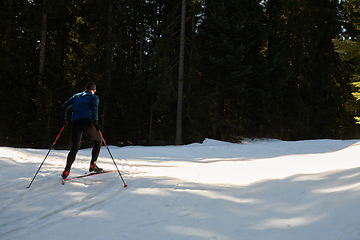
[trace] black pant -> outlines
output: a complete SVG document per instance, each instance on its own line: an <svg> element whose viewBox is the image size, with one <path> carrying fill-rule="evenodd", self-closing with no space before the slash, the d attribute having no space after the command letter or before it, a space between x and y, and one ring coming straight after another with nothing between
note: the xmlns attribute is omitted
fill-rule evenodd
<svg viewBox="0 0 360 240"><path fill-rule="evenodd" d="M95 142L94 146L92 150L92 157L90 165L91 164L92 166L97 159L100 152L101 146L101 141L102 141L100 133L95 129L94 123L92 119L76 119L78 120L73 120L71 123L72 128L71 131L71 143L72 141L71 149L68 155L67 160L67 164L65 168L65 170L70 171L72 165L75 160L77 152L79 151L81 143L81 141L83 133L90 138Z"/></svg>

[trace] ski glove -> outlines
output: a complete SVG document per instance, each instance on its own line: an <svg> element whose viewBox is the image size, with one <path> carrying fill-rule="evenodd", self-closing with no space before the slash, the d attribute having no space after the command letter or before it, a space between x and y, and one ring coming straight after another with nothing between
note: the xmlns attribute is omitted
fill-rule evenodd
<svg viewBox="0 0 360 240"><path fill-rule="evenodd" d="M94 120L94 125L97 131L101 130L100 129L100 126L97 120L95 122Z"/></svg>

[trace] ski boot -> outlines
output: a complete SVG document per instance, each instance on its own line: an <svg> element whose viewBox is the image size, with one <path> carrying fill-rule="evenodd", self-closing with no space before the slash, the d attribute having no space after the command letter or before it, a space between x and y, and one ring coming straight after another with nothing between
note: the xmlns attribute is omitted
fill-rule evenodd
<svg viewBox="0 0 360 240"><path fill-rule="evenodd" d="M61 175L63 179L66 179L68 176L70 172L71 171L66 170L65 169Z"/></svg>
<svg viewBox="0 0 360 240"><path fill-rule="evenodd" d="M95 164L97 163L94 163L90 165L89 172L94 172L98 173L105 172L102 168L100 168Z"/></svg>

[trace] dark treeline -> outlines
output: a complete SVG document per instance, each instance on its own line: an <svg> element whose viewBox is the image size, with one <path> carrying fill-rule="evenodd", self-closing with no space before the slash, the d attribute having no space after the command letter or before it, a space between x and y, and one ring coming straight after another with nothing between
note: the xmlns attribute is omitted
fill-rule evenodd
<svg viewBox="0 0 360 240"><path fill-rule="evenodd" d="M71 95L84 90L85 83L92 81L98 85L96 94L100 97L99 121L108 144L124 145L131 144L175 144L176 129L181 11L181 0L24 0L5 0L0 2L0 71L1 87L0 144L8 146L48 147L60 129L60 107ZM182 142L188 143L210 138L232 141L244 137L268 137L290 140L322 138L348 138L357 137L354 116L356 108L349 84L352 72L351 63L341 61L341 55L334 50L333 39L341 37L350 18L344 10L344 2L332 0L207 0L200 1L188 0L186 7L185 57L182 114ZM59 140L58 146L68 147L70 131L68 127ZM355 34L356 29L346 29Z"/></svg>

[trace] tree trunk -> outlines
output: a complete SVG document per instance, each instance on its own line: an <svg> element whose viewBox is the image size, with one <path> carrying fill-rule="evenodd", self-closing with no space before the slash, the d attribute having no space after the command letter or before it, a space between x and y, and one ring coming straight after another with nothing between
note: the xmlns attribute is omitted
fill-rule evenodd
<svg viewBox="0 0 360 240"><path fill-rule="evenodd" d="M184 61L185 39L185 31L186 9L186 0L182 0L181 24L180 39L180 43L179 64L179 70L178 89L178 93L177 110L177 114L176 135L176 139L175 144L178 145L182 144L182 110L183 92L183 88L184 66Z"/></svg>
<svg viewBox="0 0 360 240"><path fill-rule="evenodd" d="M45 8L46 4L46 0L43 0L43 6L41 22L41 30L40 45L39 64L39 68L38 81L37 88L38 92L37 97L37 121L41 122L42 116L42 110L43 90L43 80L44 76L45 60L46 46L47 26L47 13Z"/></svg>
<svg viewBox="0 0 360 240"><path fill-rule="evenodd" d="M109 2L108 14L107 31L106 56L105 77L105 95L103 107L102 120L102 128L101 130L104 134L105 130L105 115L107 114L108 100L110 92L111 87L112 75L111 77L112 59L112 45L113 39L112 41L113 29L112 27L113 23L113 3Z"/></svg>
<svg viewBox="0 0 360 240"><path fill-rule="evenodd" d="M9 54L11 53L10 46L10 34L12 30L13 32L12 20L11 22L12 18L11 20L10 18L6 20L6 25L5 42L5 50L7 54ZM8 12L12 12L13 1L12 0L8 0L7 4L7 8Z"/></svg>

